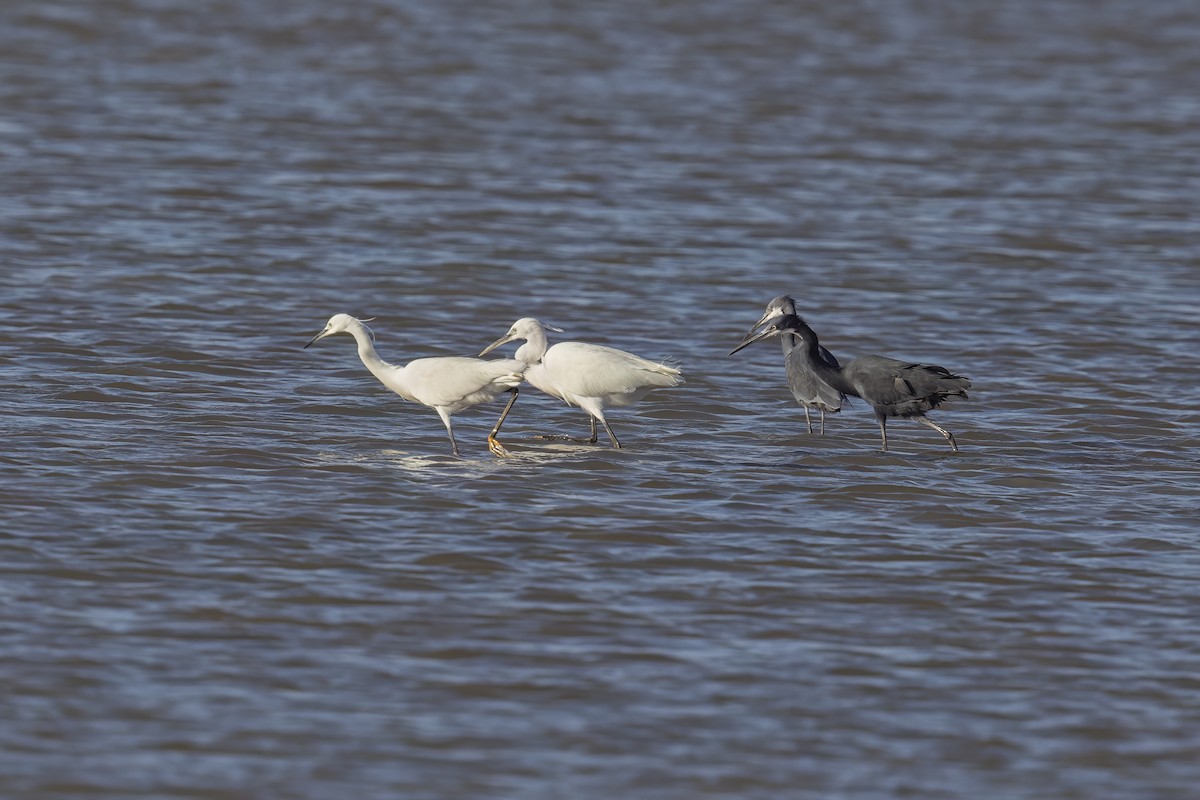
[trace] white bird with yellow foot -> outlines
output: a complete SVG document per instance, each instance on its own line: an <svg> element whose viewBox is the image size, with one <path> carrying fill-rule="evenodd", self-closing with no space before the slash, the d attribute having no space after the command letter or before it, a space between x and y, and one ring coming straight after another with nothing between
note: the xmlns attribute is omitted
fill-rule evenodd
<svg viewBox="0 0 1200 800"><path fill-rule="evenodd" d="M570 341L549 345L546 331L561 331L531 318L522 318L513 323L508 332L483 350L481 356L510 341L525 340L515 353L515 359L523 365L525 380L545 393L581 408L588 414L591 424L590 444L598 440L596 421L602 423L614 448L621 447L606 418L606 408L627 406L639 400L652 389L679 386L683 381L681 369L648 360L621 350L601 345Z"/></svg>
<svg viewBox="0 0 1200 800"><path fill-rule="evenodd" d="M518 394L518 388L523 376L523 364L513 359L486 360L466 357L437 357L416 359L403 366L390 364L378 356L374 346L372 333L362 321L346 314L338 314L331 317L324 329L307 344L305 348L328 336L340 333L350 334L357 342L359 356L363 363L379 381L404 399L432 408L441 418L451 441L453 454L460 455L451 424L451 415L476 405L494 400L507 391L511 396L488 438L489 449L498 456L507 456L508 452L496 437Z"/></svg>

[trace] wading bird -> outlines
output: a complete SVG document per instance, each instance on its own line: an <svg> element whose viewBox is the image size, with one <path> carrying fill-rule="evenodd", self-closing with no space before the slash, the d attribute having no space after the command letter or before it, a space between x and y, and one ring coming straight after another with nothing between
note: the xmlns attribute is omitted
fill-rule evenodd
<svg viewBox="0 0 1200 800"><path fill-rule="evenodd" d="M825 417L826 412L839 413L844 400L844 395L822 380L808 367L806 359L799 353L792 355L795 346L799 340L795 334L786 331L780 335L785 365L786 376L789 389L804 411L808 433L813 433L809 409L819 410L821 414L820 434L824 435ZM763 314L748 332L747 337L751 336L766 322L778 316L797 313L793 297L782 295L774 298L768 303ZM824 346L818 346L817 358L830 367L836 368L840 366L836 358Z"/></svg>
<svg viewBox="0 0 1200 800"><path fill-rule="evenodd" d="M947 398L967 396L966 390L972 385L970 380L952 373L942 367L902 361L878 356L862 356L841 367L832 367L822 361L818 355L819 343L816 333L799 317L789 314L773 320L761 333L751 333L731 353L735 353L752 343L774 336L794 334L799 340L792 352L801 354L805 367L838 392L863 399L871 405L879 422L883 451L887 451L886 421L890 417L913 418L937 431L946 438L954 452L959 451L953 435L924 416L926 412L936 408Z"/></svg>
<svg viewBox="0 0 1200 800"><path fill-rule="evenodd" d="M590 444L598 440L596 421L602 423L614 448L622 447L605 418L605 408L631 405L654 388L679 386L683 381L680 369L647 360L627 352L606 346L570 341L548 346L546 330L561 332L532 318L522 318L513 323L508 332L483 350L481 356L510 341L525 340L515 353L515 359L523 364L525 380L549 395L581 408L589 415L591 426Z"/></svg>
<svg viewBox="0 0 1200 800"><path fill-rule="evenodd" d="M432 408L441 418L451 441L453 454L460 455L451 424L451 415L476 405L493 400L508 391L512 395L488 437L489 449L499 457L509 454L497 438L500 428L518 396L518 387L522 379L522 364L510 359L492 360L464 357L439 357L416 359L403 366L389 364L377 355L373 342L373 335L362 321L346 314L335 314L305 348L330 335L347 332L356 340L360 359L377 379L404 399Z"/></svg>

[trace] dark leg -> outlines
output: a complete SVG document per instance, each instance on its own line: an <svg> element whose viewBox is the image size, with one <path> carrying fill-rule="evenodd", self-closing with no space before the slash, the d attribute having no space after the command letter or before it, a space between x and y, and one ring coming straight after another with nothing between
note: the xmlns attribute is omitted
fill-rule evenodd
<svg viewBox="0 0 1200 800"><path fill-rule="evenodd" d="M511 396L492 430L487 438L489 449L492 453L499 457L506 457L512 454L498 441L497 436L503 423L517 399L519 392L517 387L510 389Z"/></svg>
<svg viewBox="0 0 1200 800"><path fill-rule="evenodd" d="M460 452L455 439L451 423L450 414L442 408L435 408L443 422L452 445L452 452L455 456L459 456Z"/></svg>
<svg viewBox="0 0 1200 800"><path fill-rule="evenodd" d="M601 420L614 449L615 448L621 448L620 444L606 420Z"/></svg>
<svg viewBox="0 0 1200 800"><path fill-rule="evenodd" d="M590 426L590 438L587 440L589 444L596 444L598 440L598 433L597 429L596 418L589 414ZM609 434L611 438L611 430Z"/></svg>
<svg viewBox="0 0 1200 800"><path fill-rule="evenodd" d="M879 415L878 418L880 428L882 443L882 452L888 452L886 429L886 417Z"/></svg>
<svg viewBox="0 0 1200 800"><path fill-rule="evenodd" d="M820 432L822 436L825 434L825 412L823 408L821 411L821 417Z"/></svg>
<svg viewBox="0 0 1200 800"><path fill-rule="evenodd" d="M932 428L945 437L950 444L953 452L959 452L953 434L947 430L939 426L924 416L917 417L917 421Z"/></svg>
<svg viewBox="0 0 1200 800"><path fill-rule="evenodd" d="M807 430L810 435L813 433L813 430L811 421L809 408L806 406L803 407L807 426Z"/></svg>

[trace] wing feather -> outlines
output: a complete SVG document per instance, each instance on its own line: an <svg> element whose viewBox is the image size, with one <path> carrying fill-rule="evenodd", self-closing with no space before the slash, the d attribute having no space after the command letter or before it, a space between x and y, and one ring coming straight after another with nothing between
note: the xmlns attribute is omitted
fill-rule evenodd
<svg viewBox="0 0 1200 800"><path fill-rule="evenodd" d="M543 359L545 369L560 390L575 396L600 397L627 395L659 387L671 387L684 383L681 370L662 363L653 362L622 350L600 345L578 342L563 342L550 347Z"/></svg>
<svg viewBox="0 0 1200 800"><path fill-rule="evenodd" d="M404 367L402 379L408 394L424 405L459 410L492 399L521 383L523 370L521 363L510 359L487 360L467 357L436 357L413 360Z"/></svg>

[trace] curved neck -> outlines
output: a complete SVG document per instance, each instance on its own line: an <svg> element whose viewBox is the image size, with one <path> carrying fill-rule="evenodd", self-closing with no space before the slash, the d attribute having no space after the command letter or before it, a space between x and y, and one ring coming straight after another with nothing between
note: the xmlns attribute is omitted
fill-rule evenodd
<svg viewBox="0 0 1200 800"><path fill-rule="evenodd" d="M781 343L783 352L785 356L796 346L801 343L801 337L797 334L793 332L786 332L781 335ZM782 300L782 304L778 307L778 312L784 315L799 316L793 299L789 296L785 296Z"/></svg>
<svg viewBox="0 0 1200 800"><path fill-rule="evenodd" d="M844 375L842 367L834 367L827 363L820 355L819 348L819 340L816 333L802 321L799 328L793 332L796 342L795 348L799 351L804 353L808 368L819 378L838 392L858 396L857 392ZM787 334L784 335L786 345Z"/></svg>
<svg viewBox="0 0 1200 800"><path fill-rule="evenodd" d="M780 337L782 349L784 356L787 356L795 346L799 343L800 339L796 334L785 332Z"/></svg>
<svg viewBox="0 0 1200 800"><path fill-rule="evenodd" d="M356 322L345 330L352 335L356 341L359 356L363 364L380 380L384 382L384 374L397 368L380 358L375 349L371 335L364 326Z"/></svg>
<svg viewBox="0 0 1200 800"><path fill-rule="evenodd" d="M548 348L548 340L544 330L540 327L528 332L525 343L520 346L513 357L517 360L527 364L537 363L543 358Z"/></svg>

